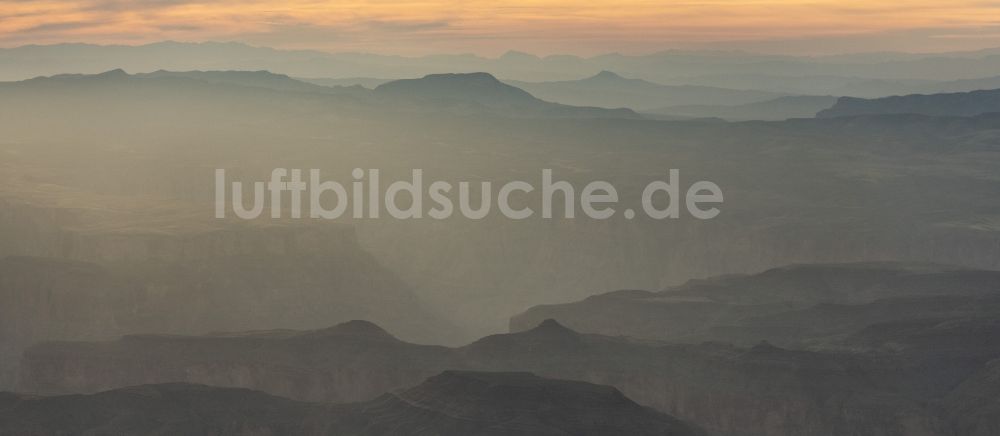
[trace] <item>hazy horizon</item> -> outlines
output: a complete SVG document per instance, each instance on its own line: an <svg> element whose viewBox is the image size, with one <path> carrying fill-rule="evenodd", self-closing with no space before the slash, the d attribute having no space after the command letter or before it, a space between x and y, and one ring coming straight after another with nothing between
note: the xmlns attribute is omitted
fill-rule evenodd
<svg viewBox="0 0 1000 436"><path fill-rule="evenodd" d="M944 4L929 1L875 2L823 0L806 4L782 0L755 1L725 0L664 4L642 1L577 3L561 0L542 0L507 3L467 2L458 5L439 1L413 3L390 1L373 3L243 2L183 0L135 4L94 0L63 0L48 2L8 2L0 16L0 47L73 41L108 44L138 44L161 40L234 40L286 49L310 49L334 52L355 51L415 55L450 52L497 55L512 48L542 54L564 53L587 55L609 52L636 53L673 49L738 49L785 54L831 54L853 52L864 46L866 51L931 51L971 50L1000 45L1000 29L993 18L1000 13L999 4L966 0Z"/></svg>
<svg viewBox="0 0 1000 436"><path fill-rule="evenodd" d="M521 48L513 46L485 53L458 50L418 53L395 53L388 51L343 50L322 48L288 48L239 40L209 39L196 40L164 39L141 42L91 42L80 40L70 40L54 42L27 43L7 45L0 44L0 50L14 50L35 47L82 46L107 47L124 47L133 48L169 44L194 45L225 45L234 44L253 48L292 52L313 52L329 55L367 55L416 59L425 57L442 56L473 56L485 59L502 59L505 55L522 54L544 59L551 57L575 57L583 59L590 59L615 55L634 57L653 56L663 54L702 54L766 56L815 59L892 54L923 56L988 53L995 51L1000 53L1000 37L995 44L972 48L943 48L935 50L877 49L849 49L828 53L820 53L807 51L786 53L778 51L759 50L751 48L717 46L689 47L666 47L659 49L652 48L645 50L614 50L582 54L569 52L535 52L531 47Z"/></svg>

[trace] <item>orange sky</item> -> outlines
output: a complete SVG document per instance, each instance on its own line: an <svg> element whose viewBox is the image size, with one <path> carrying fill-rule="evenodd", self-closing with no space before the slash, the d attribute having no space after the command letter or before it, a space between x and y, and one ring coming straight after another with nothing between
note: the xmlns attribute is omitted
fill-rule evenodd
<svg viewBox="0 0 1000 436"><path fill-rule="evenodd" d="M764 0L651 1L645 0L599 1L532 0L447 2L438 0L253 1L161 0L0 0L0 45L13 46L34 43L80 42L134 44L170 39L184 41L233 40L274 47L412 54L439 52L473 52L492 55L512 48L539 54L562 53L591 54L613 51L646 52L669 48L745 48L776 52L835 52L885 50L932 51L1000 46L1000 1L964 0L920 0L888 1L828 0L800 1Z"/></svg>

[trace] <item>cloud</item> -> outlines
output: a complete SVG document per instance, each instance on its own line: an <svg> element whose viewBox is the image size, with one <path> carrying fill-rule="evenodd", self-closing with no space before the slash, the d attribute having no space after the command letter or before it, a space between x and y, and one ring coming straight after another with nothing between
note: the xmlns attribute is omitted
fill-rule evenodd
<svg viewBox="0 0 1000 436"><path fill-rule="evenodd" d="M26 34L48 32L56 32L74 30L97 27L102 25L104 23L98 22L57 22L53 23L47 23L41 24L24 29L20 31L22 34Z"/></svg>
<svg viewBox="0 0 1000 436"><path fill-rule="evenodd" d="M997 25L1000 3L980 0L878 0L813 0L808 2L785 0L682 0L669 2L642 0L466 0L462 2L439 0L340 0L336 2L317 2L313 0L56 0L30 1L6 1L0 18L0 43L73 41L107 43L139 39L148 42L165 39L231 40L242 39L262 45L333 50L363 50L404 53L446 51L503 52L510 48L590 54L607 50L629 52L711 44L739 46L755 45L798 50L801 41L813 41L814 48L840 47L869 41L916 50L929 40L955 40L947 45L981 46L972 29ZM939 37L928 37L923 29L935 29ZM917 37L908 42L900 37L908 32Z"/></svg>
<svg viewBox="0 0 1000 436"><path fill-rule="evenodd" d="M423 21L415 21L371 20L362 23L371 28L379 30L395 32L412 32L426 30L448 28L451 22L445 20Z"/></svg>

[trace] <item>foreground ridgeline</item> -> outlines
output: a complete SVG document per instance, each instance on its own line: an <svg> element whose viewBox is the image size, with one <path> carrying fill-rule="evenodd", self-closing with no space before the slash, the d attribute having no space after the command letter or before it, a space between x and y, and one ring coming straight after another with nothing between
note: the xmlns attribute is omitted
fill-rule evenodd
<svg viewBox="0 0 1000 436"><path fill-rule="evenodd" d="M451 394L446 401L421 386L398 398L381 395L416 386L423 380L450 369L482 371L528 371L542 376L614 386L632 400L707 430L708 434L740 436L808 434L818 436L838 436L846 434L922 435L947 436L955 429L966 429L960 434L985 436L998 424L993 413L996 365L988 363L1000 355L992 339L1000 335L1000 323L974 319L961 322L911 322L878 331L868 331L850 338L850 348L822 351L788 350L764 343L748 348L710 343L683 345L577 333L550 319L525 332L489 336L459 349L403 343L372 323L356 321L319 331L280 331L204 336L130 336L113 342L70 342L41 344L26 351L18 391L57 394L97 392L136 385L181 382L253 389L302 401L318 402L433 403L453 416L465 416L480 403L470 386L492 395L512 388L490 389L491 381L455 374L430 379ZM567 399L534 401L589 410L600 417L631 403L608 388L593 388L587 396L603 405L593 407ZM513 400L503 403L512 408L538 411L531 401ZM593 434L644 434L608 431ZM522 375L503 380L522 380Z"/></svg>
<svg viewBox="0 0 1000 436"><path fill-rule="evenodd" d="M412 388L384 394L369 402L348 404L307 403L249 390L176 383L128 387L90 395L39 397L0 393L0 434L62 435L67 434L187 435L208 434L223 436L263 435L334 436L342 435L375 436L434 435L438 436L515 435L559 436L568 434L584 436L694 436L703 434L700 430L631 401L614 388L579 382L546 379L527 373L501 373L445 371Z"/></svg>

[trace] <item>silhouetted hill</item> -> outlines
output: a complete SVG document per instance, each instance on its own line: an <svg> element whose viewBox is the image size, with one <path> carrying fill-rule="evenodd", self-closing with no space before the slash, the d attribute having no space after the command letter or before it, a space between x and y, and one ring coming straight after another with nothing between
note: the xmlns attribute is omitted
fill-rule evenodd
<svg viewBox="0 0 1000 436"><path fill-rule="evenodd" d="M521 116L639 118L637 114L628 109L605 109L594 107L578 107L546 102L538 99L522 89L501 82L488 73L471 73L467 74L438 74L428 75L420 79L405 79L385 83L375 88L374 93L379 96L396 101L403 100L422 107L444 107L454 110L484 109L506 115Z"/></svg>
<svg viewBox="0 0 1000 436"><path fill-rule="evenodd" d="M841 97L833 107L819 112L816 117L836 117L881 114L920 114L938 116L972 116L987 113L1000 112L1000 90L981 90L961 93L895 96L876 99L862 99L850 97Z"/></svg>
<svg viewBox="0 0 1000 436"><path fill-rule="evenodd" d="M472 102L484 105L507 106L518 106L536 104L537 100L528 93L518 88L504 84L488 73L470 73L468 74L438 74L428 75L420 79L408 79L392 81L378 86L375 90L377 94L393 97L399 97L426 100L452 100Z"/></svg>

